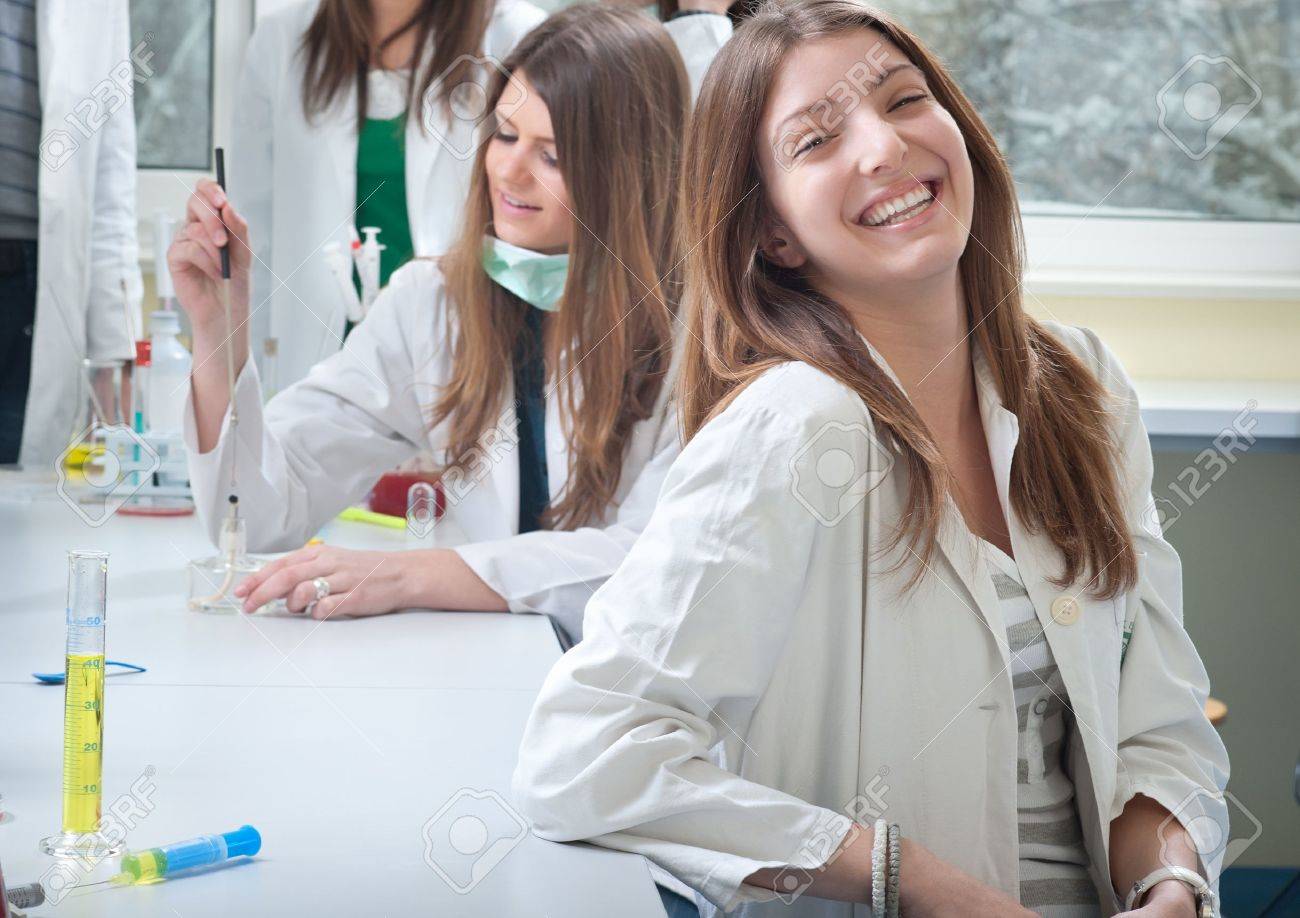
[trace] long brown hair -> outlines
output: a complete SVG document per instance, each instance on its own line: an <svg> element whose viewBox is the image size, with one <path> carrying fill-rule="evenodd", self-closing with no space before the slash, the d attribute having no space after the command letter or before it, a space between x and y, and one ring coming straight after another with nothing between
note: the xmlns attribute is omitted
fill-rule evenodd
<svg viewBox="0 0 1300 918"><path fill-rule="evenodd" d="M555 384L546 397L558 396L571 456L569 478L561 498L548 507L541 520L549 528L572 528L601 517L617 490L626 445L635 423L652 415L668 372L679 283L675 207L680 145L689 104L688 77L664 28L638 11L584 3L557 12L524 37L489 85L487 112L493 112L510 76L521 72L550 110L560 169L572 208L573 232L566 285L557 311L547 316L544 333L546 365ZM529 306L489 279L482 267L482 239L491 229L492 212L485 166L487 142L479 148L459 239L441 260L455 327L450 329L453 376L432 409L432 424L451 418L449 466L464 465L500 413L513 350Z"/></svg>
<svg viewBox="0 0 1300 918"><path fill-rule="evenodd" d="M301 92L305 114L310 119L328 109L341 95L353 87L357 95L358 127L366 120L368 97L368 71L386 47L408 32L415 30L415 50L408 82L408 112L417 118L425 95L434 81L441 79L438 102L449 112L453 90L472 75L472 56L480 55L492 7L490 0L422 0L410 18L389 36L374 36L370 0L322 0L301 40L300 53L305 56Z"/></svg>
<svg viewBox="0 0 1300 918"><path fill-rule="evenodd" d="M742 25L718 55L703 86L685 146L682 186L689 326L678 393L684 432L688 439L762 372L785 361L800 361L818 368L857 392L869 410L878 434L900 451L908 480L905 512L886 549L906 538L924 565L932 558L952 479L938 447L906 395L872 359L844 308L812 288L796 271L784 270L759 255L761 232L769 213L756 156L757 131L772 81L786 53L800 42L853 29L874 29L892 41L924 73L935 100L951 114L963 134L973 170L975 196L970 234L979 244L967 244L958 266L970 324L1007 408L1018 416L1020 436L1011 471L1011 504L1028 530L1045 532L1064 557L1064 570L1056 582L1065 587L1087 569L1094 593L1109 599L1136 583L1136 563L1123 512L1105 391L1090 369L1044 327L1023 311L1020 298L1024 243L1012 175L989 130L940 62L916 37L884 13L851 0L768 0Z"/></svg>

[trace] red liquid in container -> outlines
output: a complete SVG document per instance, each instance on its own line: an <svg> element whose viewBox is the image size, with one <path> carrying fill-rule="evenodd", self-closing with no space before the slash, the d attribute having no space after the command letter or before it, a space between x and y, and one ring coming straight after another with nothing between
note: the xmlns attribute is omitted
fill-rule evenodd
<svg viewBox="0 0 1300 918"><path fill-rule="evenodd" d="M427 482L433 485L435 492L435 519L440 519L445 511L445 495L438 475L431 472L390 472L383 475L374 486L369 494L368 503L369 509L374 512L403 517L407 514L408 494L410 487L418 482Z"/></svg>

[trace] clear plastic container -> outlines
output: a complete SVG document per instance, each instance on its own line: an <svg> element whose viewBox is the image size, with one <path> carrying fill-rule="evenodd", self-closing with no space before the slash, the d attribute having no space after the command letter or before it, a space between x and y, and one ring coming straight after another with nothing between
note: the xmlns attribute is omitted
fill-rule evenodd
<svg viewBox="0 0 1300 918"><path fill-rule="evenodd" d="M173 310L158 310L151 314L150 360L147 402L148 408L147 429L154 434L176 433L182 430L185 403L187 399L192 361L191 355L176 337L180 331L179 313Z"/></svg>

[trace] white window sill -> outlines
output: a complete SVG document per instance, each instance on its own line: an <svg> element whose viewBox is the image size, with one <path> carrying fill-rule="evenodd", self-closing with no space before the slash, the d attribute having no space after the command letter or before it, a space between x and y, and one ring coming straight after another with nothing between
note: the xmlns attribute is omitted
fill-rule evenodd
<svg viewBox="0 0 1300 918"><path fill-rule="evenodd" d="M1046 296L1198 300L1202 299L1300 301L1300 274L1283 274L1179 271L1043 268L1028 270L1025 284L1032 296Z"/></svg>
<svg viewBox="0 0 1300 918"><path fill-rule="evenodd" d="M1224 431L1238 431L1260 439L1300 439L1300 382L1250 381L1220 382L1208 381L1138 379L1133 382L1137 391L1143 420L1151 436L1174 437L1213 437Z"/></svg>
<svg viewBox="0 0 1300 918"><path fill-rule="evenodd" d="M1300 300L1300 223L1255 223L1113 217L1099 213L1091 216L1027 215L1024 222L1027 251L1026 285L1032 295L1198 299L1212 298L1237 299Z"/></svg>

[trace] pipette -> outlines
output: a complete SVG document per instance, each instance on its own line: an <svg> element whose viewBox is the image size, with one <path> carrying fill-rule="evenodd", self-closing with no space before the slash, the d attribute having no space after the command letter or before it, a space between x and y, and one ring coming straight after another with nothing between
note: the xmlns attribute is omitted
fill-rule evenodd
<svg viewBox="0 0 1300 918"><path fill-rule="evenodd" d="M364 316L362 302L352 281L353 259L343 248L341 243L334 241L326 244L321 248L343 303L346 319L354 323L359 323Z"/></svg>
<svg viewBox="0 0 1300 918"><path fill-rule="evenodd" d="M228 436L231 444L230 483L228 502L229 510L221 529L219 551L227 560L222 580L212 595L192 598L188 602L191 609L206 609L220 604L228 595L243 564L244 540L243 521L239 518L236 479L238 410L235 395L235 372L234 365L235 331L231 304L229 240L227 235L227 243L219 248L222 280L221 287L227 335L225 344L230 412ZM216 180L224 194L226 187L223 147L216 147L215 152Z"/></svg>
<svg viewBox="0 0 1300 918"><path fill-rule="evenodd" d="M353 245L353 253L362 290L361 299L362 316L366 315L379 292L381 272L381 252L388 247L378 242L377 237L382 229L371 226L362 228L365 240L361 246Z"/></svg>

